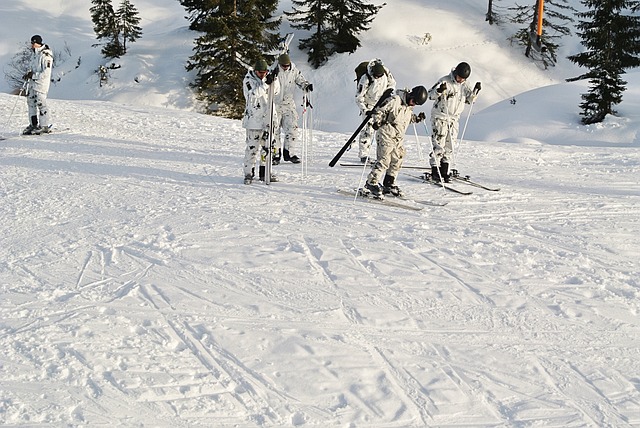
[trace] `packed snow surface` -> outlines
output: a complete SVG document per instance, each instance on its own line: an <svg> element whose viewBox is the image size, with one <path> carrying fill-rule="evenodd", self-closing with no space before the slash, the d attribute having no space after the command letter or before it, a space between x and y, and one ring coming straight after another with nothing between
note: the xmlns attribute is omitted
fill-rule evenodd
<svg viewBox="0 0 640 428"><path fill-rule="evenodd" d="M335 189L358 187L364 169L327 165L358 122L351 87L331 84L330 77L343 75L349 85L355 56L335 57L326 70L312 72L315 130L308 137L309 160L304 166L287 163L275 167L280 183L243 185L244 132L239 122L193 113L187 89L154 77L175 66L166 54L161 62L152 52L154 33L169 50L188 36L178 3L166 0L155 9L142 0L137 7L155 20L109 86L99 89L97 81L76 80L77 94L66 98L58 92L83 65L52 88L50 101L56 132L41 136L18 136L28 121L24 98L0 93L0 237L0 426L314 427L533 426L558 427L640 426L640 241L639 75L628 73L629 88L618 115L589 128L579 124L578 107L586 82L536 84L559 70L543 71L531 64L522 67L532 79L517 82L495 70L509 68L481 18L465 26L457 51L429 50L420 82L428 86L455 64L459 55L471 55L484 89L476 106L462 114L462 126L469 119L464 139L458 143L456 167L462 174L501 191L493 192L460 183L451 185L474 193L463 197L412 178L426 166L429 140L422 124L408 129L406 167L397 182L411 200L448 203L412 211L361 201L338 194ZM398 56L416 57L423 48L406 36L409 28L376 19L371 40L362 48L402 70ZM22 0L20 8L0 5L1 20L16 41L27 40L33 31L19 19L41 11L42 2ZM67 33L91 43L91 24L79 9L66 9L52 1L51 22L70 24ZM420 13L433 24L434 43L448 43L446 20L465 19L485 6L470 6L462 16L443 6ZM399 0L383 8L385 18L418 20L421 2ZM130 83L141 69L131 66L146 57L149 67L140 87ZM343 162L356 162L355 149L345 153ZM15 47L2 43L3 62ZM342 114L346 124L330 124ZM493 61L480 59L483 48ZM293 52L300 64L305 53ZM429 112L430 104L415 110Z"/></svg>

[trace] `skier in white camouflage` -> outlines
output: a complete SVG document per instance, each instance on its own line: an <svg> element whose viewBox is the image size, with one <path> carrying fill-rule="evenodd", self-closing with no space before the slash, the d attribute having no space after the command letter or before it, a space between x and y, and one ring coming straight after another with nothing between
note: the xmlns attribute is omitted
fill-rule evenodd
<svg viewBox="0 0 640 428"><path fill-rule="evenodd" d="M359 78L355 97L356 103L360 110L361 117L364 117L367 112L371 110L383 93L390 88L395 89L396 85L396 81L388 68L384 65L380 59L372 59L367 66L367 71ZM359 137L359 157L362 164L367 161L374 133L370 120L361 131Z"/></svg>
<svg viewBox="0 0 640 428"><path fill-rule="evenodd" d="M291 60L289 55L285 53L278 57L278 79L280 83L280 93L274 98L275 106L278 117L278 121L275 127L275 135L277 151L274 160L274 164L279 164L281 156L284 161L296 164L301 162L296 153L297 149L298 123L299 118L294 99L294 95L296 87L309 92L313 91L313 85L307 81L301 72ZM284 141L280 145L280 136L281 130L284 135Z"/></svg>
<svg viewBox="0 0 640 428"><path fill-rule="evenodd" d="M406 150L403 144L405 134L410 122L418 122L425 118L424 112L417 116L413 112L414 106L424 104L428 95L425 86L417 86L409 91L408 89L398 90L372 112L370 121L373 129L377 131L376 137L377 149L377 158L367 178L365 187L374 198L382 198L384 194L391 194L395 196L403 196L396 182L396 178L402 166ZM382 189L378 184L383 175Z"/></svg>
<svg viewBox="0 0 640 428"><path fill-rule="evenodd" d="M30 123L23 131L23 135L37 135L50 132L50 122L49 111L47 103L47 97L50 84L53 65L53 55L48 45L44 44L41 35L34 35L31 39L31 43L33 54L28 72L22 77L28 82L27 99L29 119Z"/></svg>
<svg viewBox="0 0 640 428"><path fill-rule="evenodd" d="M251 184L255 174L255 162L260 155L259 179L263 181L266 175L265 158L268 151L274 149L269 142L270 111L269 98L269 86L272 85L274 96L279 93L280 87L276 72L268 73L268 63L263 59L259 59L256 63L253 70L249 70L243 80L243 92L246 102L242 125L246 130L246 145L243 168L245 184ZM271 174L270 181L277 182L275 174Z"/></svg>
<svg viewBox="0 0 640 428"><path fill-rule="evenodd" d="M430 100L436 100L431 110L431 118L433 151L430 153L431 179L437 181L450 182L450 165L453 160L453 143L457 140L459 128L459 119L465 107L465 103L470 104L474 102L480 87L480 82L476 83L473 89L468 85L467 80L472 72L468 63L462 61L447 75L439 79L428 91Z"/></svg>

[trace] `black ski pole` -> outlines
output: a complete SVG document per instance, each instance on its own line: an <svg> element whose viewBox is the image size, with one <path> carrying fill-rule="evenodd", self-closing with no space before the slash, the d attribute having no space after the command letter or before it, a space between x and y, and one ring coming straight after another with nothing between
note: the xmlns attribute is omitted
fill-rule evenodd
<svg viewBox="0 0 640 428"><path fill-rule="evenodd" d="M366 113L366 116L363 121L352 135L345 144L329 163L330 168L335 166L335 165L342 156L350 147L353 141L364 127L370 119L373 111L378 107L393 93L393 89L389 87L382 95L378 100L375 105L370 111Z"/></svg>

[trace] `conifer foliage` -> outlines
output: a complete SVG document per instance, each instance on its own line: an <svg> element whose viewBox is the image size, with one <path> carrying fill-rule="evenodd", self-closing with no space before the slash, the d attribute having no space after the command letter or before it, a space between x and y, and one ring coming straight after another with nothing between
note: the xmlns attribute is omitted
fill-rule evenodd
<svg viewBox="0 0 640 428"><path fill-rule="evenodd" d="M509 8L513 13L512 22L520 24L528 24L519 30L511 39L517 41L520 45L525 46L525 56L540 60L545 68L557 64L557 51L560 46L560 38L571 34L570 24L574 22L575 10L568 0L544 0L543 27L543 40L537 41L535 36L537 29L538 13L540 0L537 0L531 4L525 6L519 5ZM544 55L536 55L532 50L543 50ZM536 46L539 41L540 45Z"/></svg>
<svg viewBox="0 0 640 428"><path fill-rule="evenodd" d="M385 5L374 5L362 0L292 0L293 11L284 12L291 22L293 28L305 30L311 33L309 37L301 39L299 43L299 48L308 52L308 61L315 69L324 64L332 53L354 53L361 45L358 35L367 30L381 8Z"/></svg>
<svg viewBox="0 0 640 428"><path fill-rule="evenodd" d="M579 32L585 51L568 58L573 62L589 70L584 74L570 80L589 79L590 91L582 95L581 114L583 123L588 124L602 122L607 114L615 114L614 106L621 103L626 83L621 77L627 69L640 66L640 18L636 12L640 7L640 1L620 0L583 0L582 4L588 9L578 15L582 18L578 26Z"/></svg>
<svg viewBox="0 0 640 428"><path fill-rule="evenodd" d="M94 30L97 39L103 43L101 52L105 58L114 58L122 56L126 53L126 42L133 42L142 36L142 30L139 26L140 19L136 7L128 0L122 0L117 10L114 9L111 0L90 0L93 6L90 8L91 18L94 25Z"/></svg>
<svg viewBox="0 0 640 428"><path fill-rule="evenodd" d="M128 0L122 0L121 4L116 12L116 16L119 24L122 36L122 40L123 54L125 54L127 49L127 42L134 42L142 36L142 30L139 24L141 19L138 15L138 12L135 6Z"/></svg>
<svg viewBox="0 0 640 428"><path fill-rule="evenodd" d="M211 114L237 119L242 117L245 102L242 89L242 82L247 70L258 58L274 59L265 53L272 52L278 44L280 20L273 17L279 0L220 0L212 1L190 0L179 0L189 13L190 29L203 33L195 41L194 54L190 57L186 67L188 71L195 70L197 74L192 86L197 92L199 99L207 104Z"/></svg>

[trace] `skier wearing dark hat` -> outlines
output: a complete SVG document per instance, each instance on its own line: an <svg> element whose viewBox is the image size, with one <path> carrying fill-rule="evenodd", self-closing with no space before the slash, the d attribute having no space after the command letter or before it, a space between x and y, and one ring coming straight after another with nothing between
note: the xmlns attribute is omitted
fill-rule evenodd
<svg viewBox="0 0 640 428"><path fill-rule="evenodd" d="M406 151L403 142L406 131L411 121L419 121L424 115L417 116L413 114L414 106L424 104L428 96L427 90L422 86L417 86L409 91L408 89L398 90L372 112L370 120L373 129L377 131L376 137L377 149L377 158L367 178L365 189L369 191L374 198L382 198L384 194L391 194L395 196L401 196L401 192L395 180L401 168ZM382 189L379 183L384 174Z"/></svg>
<svg viewBox="0 0 640 428"><path fill-rule="evenodd" d="M263 154L268 153L271 145L268 141L269 134L270 118L269 112L270 108L268 91L271 84L273 88L273 94L278 95L280 88L276 73L268 73L268 63L263 59L259 59L252 70L248 71L243 80L243 92L246 102L242 125L246 130L246 145L243 168L245 184L251 184L254 177L255 165L258 156L260 156L259 178L264 181L266 173L265 162ZM270 181L278 181L273 173L270 177Z"/></svg>
<svg viewBox="0 0 640 428"><path fill-rule="evenodd" d="M278 120L275 131L276 145L278 149L274 158L275 163L279 163L281 153L285 162L300 163L300 160L296 153L297 148L298 124L299 118L294 99L294 94L296 87L309 92L313 90L313 85L307 81L301 72L291 60L288 54L284 53L278 57L278 61L277 67L279 67L278 78L280 85L280 92L274 99L274 103L278 116ZM280 145L280 130L284 135L284 140L282 145Z"/></svg>
<svg viewBox="0 0 640 428"><path fill-rule="evenodd" d="M28 135L37 135L50 132L50 121L47 103L47 96L50 85L53 62L53 54L49 47L43 43L43 38L39 35L34 35L31 39L31 44L33 53L28 72L22 77L28 82L27 97L30 124L24 129L23 134Z"/></svg>
<svg viewBox="0 0 640 428"><path fill-rule="evenodd" d="M428 91L429 99L436 100L431 110L432 139L433 149L430 155L431 177L434 181L444 180L446 182L450 181L450 175L449 166L453 160L453 142L457 139L459 128L459 118L466 104L470 104L474 102L480 87L480 82L476 82L474 90L468 85L467 80L471 73L471 68L467 62L461 62L447 75L439 79Z"/></svg>
<svg viewBox="0 0 640 428"><path fill-rule="evenodd" d="M383 93L390 88L395 89L396 85L396 81L391 73L381 60L376 58L370 61L367 67L367 71L362 75L358 81L355 99L356 103L359 108L362 118L370 110L371 110ZM363 164L368 158L374 132L369 121L361 131L359 137L359 158Z"/></svg>

